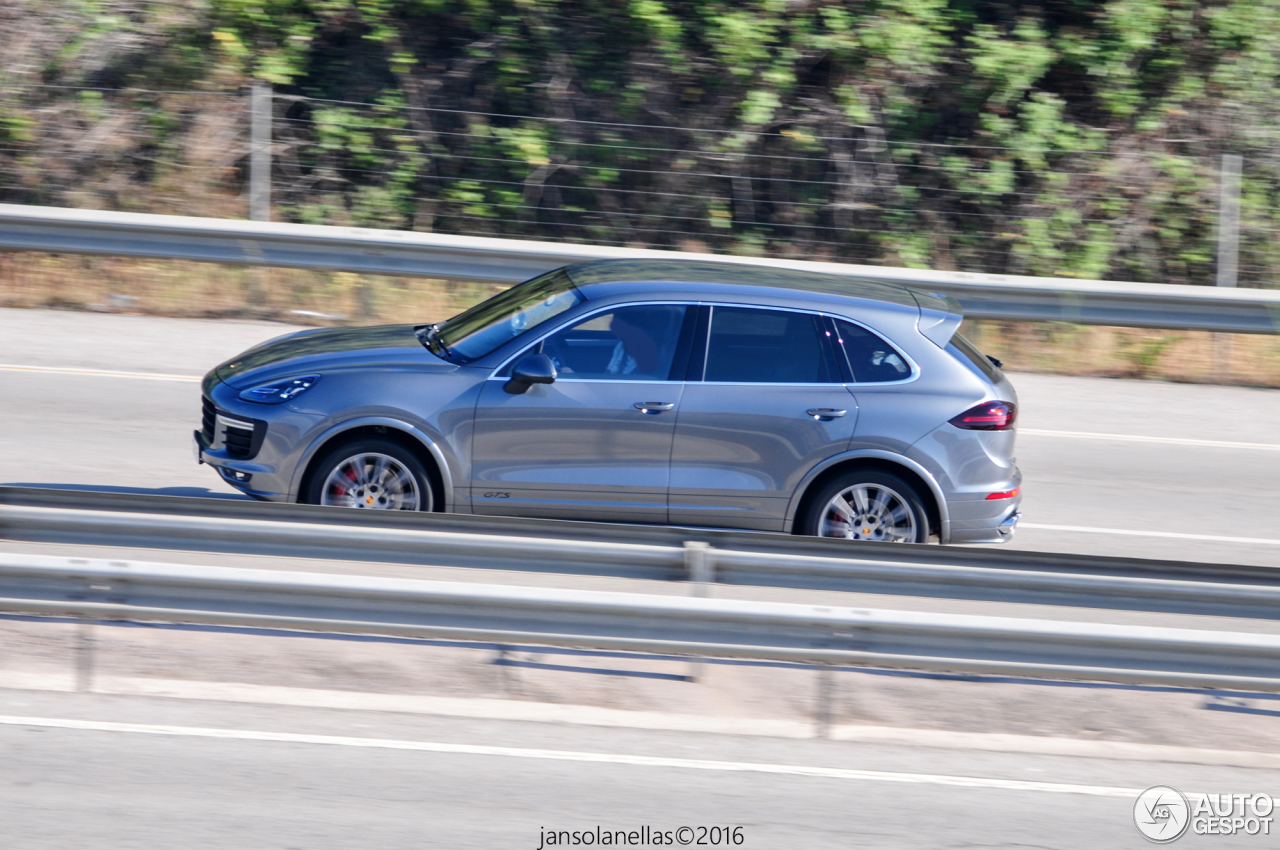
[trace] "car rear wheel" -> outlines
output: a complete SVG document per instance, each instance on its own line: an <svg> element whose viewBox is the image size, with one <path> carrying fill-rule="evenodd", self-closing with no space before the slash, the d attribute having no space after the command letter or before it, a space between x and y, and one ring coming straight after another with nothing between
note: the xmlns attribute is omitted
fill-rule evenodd
<svg viewBox="0 0 1280 850"><path fill-rule="evenodd" d="M379 510L428 511L432 510L432 494L428 476L420 461L410 452L397 443L387 440L365 439L340 446L324 455L315 466L304 500L309 504Z"/></svg>
<svg viewBox="0 0 1280 850"><path fill-rule="evenodd" d="M819 491L809 508L800 528L801 533L814 536L853 540L866 540L884 542L923 543L928 540L929 531L927 515L922 501L912 486L898 476L874 470L847 472L832 480Z"/></svg>

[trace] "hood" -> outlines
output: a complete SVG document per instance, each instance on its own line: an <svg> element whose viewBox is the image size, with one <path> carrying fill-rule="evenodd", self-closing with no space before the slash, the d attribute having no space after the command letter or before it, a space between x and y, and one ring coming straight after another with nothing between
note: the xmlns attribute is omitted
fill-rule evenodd
<svg viewBox="0 0 1280 850"><path fill-rule="evenodd" d="M413 324L309 330L271 340L248 350L215 368L214 376L236 389L244 389L271 380L333 368L407 366L435 366L447 371L457 367L429 353L415 336Z"/></svg>

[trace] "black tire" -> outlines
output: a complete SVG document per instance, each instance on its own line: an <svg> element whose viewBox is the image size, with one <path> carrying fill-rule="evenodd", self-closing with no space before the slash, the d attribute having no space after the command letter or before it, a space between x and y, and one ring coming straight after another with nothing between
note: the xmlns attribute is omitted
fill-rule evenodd
<svg viewBox="0 0 1280 850"><path fill-rule="evenodd" d="M307 504L391 510L408 510L431 511L435 502L430 477L420 460L399 442L369 436L340 444L327 451L313 463L306 487L299 500ZM356 477L348 481L334 481L330 478L345 465L347 477L364 475L371 479L362 483ZM386 471L379 482L372 481L372 475L378 470L377 461L379 457L389 461L381 468ZM416 507L411 507L407 493L411 484L416 496ZM345 485L351 488L351 494L337 492ZM349 498L351 504L341 504Z"/></svg>
<svg viewBox="0 0 1280 850"><path fill-rule="evenodd" d="M885 542L926 543L930 534L928 515L922 500L914 487L902 478L883 471L868 469L842 473L823 486L809 503L799 525L799 534L811 536L822 536L856 540L881 540ZM885 503L887 510L878 512L880 516L896 520L890 527L872 511L857 513L857 504L846 498L844 503L855 511L853 518L862 520L856 525L844 522L844 517L832 503L838 495L845 495L864 487L864 497L873 509L879 493L887 493L897 498L888 498ZM909 512L909 529L898 519L900 512Z"/></svg>

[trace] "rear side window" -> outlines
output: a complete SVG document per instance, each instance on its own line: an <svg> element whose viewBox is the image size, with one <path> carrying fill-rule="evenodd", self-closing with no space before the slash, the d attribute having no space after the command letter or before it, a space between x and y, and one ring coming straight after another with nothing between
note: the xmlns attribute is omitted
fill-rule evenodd
<svg viewBox="0 0 1280 850"><path fill-rule="evenodd" d="M876 334L862 327L836 318L835 323L838 334L838 342L846 354L855 383L873 383L899 381L908 378L911 373L911 368L904 355Z"/></svg>
<svg viewBox="0 0 1280 850"><path fill-rule="evenodd" d="M712 310L704 380L708 382L818 384L840 382L828 357L818 317L807 313L752 308L715 306Z"/></svg>
<svg viewBox="0 0 1280 850"><path fill-rule="evenodd" d="M946 349L964 363L971 366L993 383L997 383L1003 379L1003 375L999 368L970 341L957 331L952 337Z"/></svg>

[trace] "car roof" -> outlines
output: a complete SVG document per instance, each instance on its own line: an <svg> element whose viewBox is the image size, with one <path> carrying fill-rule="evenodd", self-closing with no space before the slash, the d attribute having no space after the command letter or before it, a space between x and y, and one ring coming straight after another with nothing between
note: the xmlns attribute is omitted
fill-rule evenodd
<svg viewBox="0 0 1280 850"><path fill-rule="evenodd" d="M566 266L565 270L574 284L580 288L601 284L618 283L680 283L734 286L755 286L815 293L888 303L914 308L919 308L919 301L907 287L891 282L741 263L724 263L700 260L660 259L618 259L591 261Z"/></svg>

